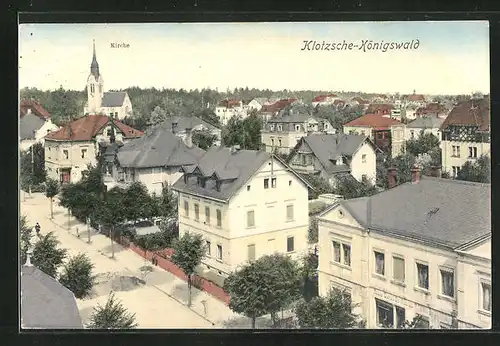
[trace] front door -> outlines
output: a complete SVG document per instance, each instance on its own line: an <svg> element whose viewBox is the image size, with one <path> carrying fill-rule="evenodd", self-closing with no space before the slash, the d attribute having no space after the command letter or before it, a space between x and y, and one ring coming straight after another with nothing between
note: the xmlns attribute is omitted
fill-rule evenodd
<svg viewBox="0 0 500 346"><path fill-rule="evenodd" d="M63 169L60 176L60 180L62 184L71 182L70 181L70 174L71 170L69 169Z"/></svg>

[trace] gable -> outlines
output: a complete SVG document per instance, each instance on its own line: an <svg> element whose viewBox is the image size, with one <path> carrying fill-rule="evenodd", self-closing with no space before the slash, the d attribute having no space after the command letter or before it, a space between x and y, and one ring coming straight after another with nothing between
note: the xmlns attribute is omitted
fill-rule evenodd
<svg viewBox="0 0 500 346"><path fill-rule="evenodd" d="M479 257L491 259L491 254L492 250L491 243L491 237L478 244L464 251L467 254Z"/></svg>
<svg viewBox="0 0 500 346"><path fill-rule="evenodd" d="M361 228L364 228L353 216L346 208L339 203L336 203L319 215L319 220L331 221L339 223L344 225Z"/></svg>

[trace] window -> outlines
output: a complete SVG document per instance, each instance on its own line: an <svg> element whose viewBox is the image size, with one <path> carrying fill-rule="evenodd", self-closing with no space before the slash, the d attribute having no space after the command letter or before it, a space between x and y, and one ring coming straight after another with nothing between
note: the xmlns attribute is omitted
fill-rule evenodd
<svg viewBox="0 0 500 346"><path fill-rule="evenodd" d="M363 154L362 157L362 163L366 163L366 154Z"/></svg>
<svg viewBox="0 0 500 346"><path fill-rule="evenodd" d="M205 207L205 223L209 225L210 223L210 207L206 206Z"/></svg>
<svg viewBox="0 0 500 346"><path fill-rule="evenodd" d="M279 141L279 147L283 146L282 145L282 140L281 139L277 140Z"/></svg>
<svg viewBox="0 0 500 346"><path fill-rule="evenodd" d="M367 180L367 175L365 174L363 174L361 178L362 178L362 182L366 182Z"/></svg>
<svg viewBox="0 0 500 346"><path fill-rule="evenodd" d="M287 205L286 208L286 220L289 221L293 221L294 217L294 206L292 205Z"/></svg>
<svg viewBox="0 0 500 346"><path fill-rule="evenodd" d="M300 131L300 125L296 125L295 128L296 131Z"/></svg>
<svg viewBox="0 0 500 346"><path fill-rule="evenodd" d="M477 158L477 148L475 147L471 147L467 148L469 149L469 158Z"/></svg>
<svg viewBox="0 0 500 346"><path fill-rule="evenodd" d="M460 157L460 146L452 146L452 156L455 157Z"/></svg>
<svg viewBox="0 0 500 346"><path fill-rule="evenodd" d="M449 297L454 297L455 288L454 287L454 272L450 270L441 269L440 271L441 275L441 285L442 283L441 292L442 294Z"/></svg>
<svg viewBox="0 0 500 346"><path fill-rule="evenodd" d="M282 131L282 125L278 125L277 128L278 131Z"/></svg>
<svg viewBox="0 0 500 346"><path fill-rule="evenodd" d="M274 131L274 125L270 125L270 130L273 131ZM274 141L273 138L272 141Z"/></svg>
<svg viewBox="0 0 500 346"><path fill-rule="evenodd" d="M428 266L424 264L420 263L416 263L417 268L418 282L418 287L425 289L429 288Z"/></svg>
<svg viewBox="0 0 500 346"><path fill-rule="evenodd" d="M255 244L250 244L252 245L248 245L247 249L248 253L248 261L254 261L256 256L255 248Z"/></svg>
<svg viewBox="0 0 500 346"><path fill-rule="evenodd" d="M95 88L93 83L92 85L91 83L90 88L91 93L94 93L95 92Z"/></svg>
<svg viewBox="0 0 500 346"><path fill-rule="evenodd" d="M247 191L250 191L251 186L249 185L247 185Z"/></svg>
<svg viewBox="0 0 500 346"><path fill-rule="evenodd" d="M63 154L65 159L68 159L69 157L69 151L67 150L63 150Z"/></svg>
<svg viewBox="0 0 500 346"><path fill-rule="evenodd" d="M404 324L405 320L405 309L397 306L395 306L396 314L396 327L398 328L402 328Z"/></svg>
<svg viewBox="0 0 500 346"><path fill-rule="evenodd" d="M292 184L292 180L289 180L288 185L291 186Z"/></svg>
<svg viewBox="0 0 500 346"><path fill-rule="evenodd" d="M291 237L287 237L287 252L293 252L294 250L294 238L292 235Z"/></svg>
<svg viewBox="0 0 500 346"><path fill-rule="evenodd" d="M277 178L272 178L271 181L271 186L272 188L276 188Z"/></svg>
<svg viewBox="0 0 500 346"><path fill-rule="evenodd" d="M255 225L255 213L252 209L251 211L247 211L247 228L254 227Z"/></svg>
<svg viewBox="0 0 500 346"><path fill-rule="evenodd" d="M343 252L343 264L349 266L350 266L351 262L351 249L350 245L346 244L342 244Z"/></svg>
<svg viewBox="0 0 500 346"><path fill-rule="evenodd" d="M335 241L332 241L333 249L333 254L334 262L341 263L341 244Z"/></svg>
<svg viewBox="0 0 500 346"><path fill-rule="evenodd" d="M325 123L324 125L324 129L327 130L329 126L328 127L328 123Z"/></svg>
<svg viewBox="0 0 500 346"><path fill-rule="evenodd" d="M380 300L376 299L376 320L377 326L384 328L393 328L394 324L393 307L392 305Z"/></svg>
<svg viewBox="0 0 500 346"><path fill-rule="evenodd" d="M222 221L221 210L219 209L216 210L217 223L217 227L222 227Z"/></svg>
<svg viewBox="0 0 500 346"><path fill-rule="evenodd" d="M81 158L85 158L86 157L87 149L82 149L81 152Z"/></svg>
<svg viewBox="0 0 500 346"><path fill-rule="evenodd" d="M199 206L198 204L194 204L195 218L196 221L199 221Z"/></svg>
<svg viewBox="0 0 500 346"><path fill-rule="evenodd" d="M118 117L118 112L116 112L114 113L115 117Z"/></svg>
<svg viewBox="0 0 500 346"><path fill-rule="evenodd" d="M217 245L217 259L222 260L222 245Z"/></svg>
<svg viewBox="0 0 500 346"><path fill-rule="evenodd" d="M210 241L206 241L206 253L209 258L211 255L211 243Z"/></svg>
<svg viewBox="0 0 500 346"><path fill-rule="evenodd" d="M268 189L269 187L269 179L267 178L265 179L264 180L264 189Z"/></svg>
<svg viewBox="0 0 500 346"><path fill-rule="evenodd" d="M189 205L188 201L184 201L184 213L186 217L189 217Z"/></svg>
<svg viewBox="0 0 500 346"><path fill-rule="evenodd" d="M482 295L482 302L481 306L482 310L491 312L491 298L492 294L491 289L491 284L483 282L481 283Z"/></svg>
<svg viewBox="0 0 500 346"><path fill-rule="evenodd" d="M405 280L405 262L403 258L399 257L393 256L393 279L399 282L404 282Z"/></svg>
<svg viewBox="0 0 500 346"><path fill-rule="evenodd" d="M378 252L376 251L374 252L375 256L375 272L380 275L384 276L385 274L385 257L384 253Z"/></svg>
<svg viewBox="0 0 500 346"><path fill-rule="evenodd" d="M275 147L274 146L274 139L271 139L271 146Z"/></svg>

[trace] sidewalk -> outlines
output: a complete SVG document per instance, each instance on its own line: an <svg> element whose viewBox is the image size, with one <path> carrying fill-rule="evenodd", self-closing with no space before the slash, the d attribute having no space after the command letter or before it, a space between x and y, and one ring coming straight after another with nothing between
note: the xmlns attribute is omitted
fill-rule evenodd
<svg viewBox="0 0 500 346"><path fill-rule="evenodd" d="M94 264L94 274L113 273L139 278L144 277L145 285L127 292L116 292L117 296L130 311L136 313L140 327L145 328L222 328L226 325L228 320L248 321L249 319L234 313L222 302L208 294L193 287L192 292L192 308L187 308L188 290L187 283L168 272L156 267L134 252L114 243L115 258L111 260L111 241L108 237L91 230L91 244L87 243L88 236L87 225L80 223L71 216L70 221L70 227L68 231L68 212L54 201L54 219L50 220L50 209L48 199L44 196L35 196L21 203L21 213L27 215L29 223L39 221L42 227L42 235L51 229L61 242L61 246L68 249L69 255L85 252ZM91 300L78 300L84 321L89 317L93 307L98 303L103 305L107 298L107 293ZM146 275L139 269L145 265L151 267L152 271ZM76 234L76 227L80 233L80 239Z"/></svg>

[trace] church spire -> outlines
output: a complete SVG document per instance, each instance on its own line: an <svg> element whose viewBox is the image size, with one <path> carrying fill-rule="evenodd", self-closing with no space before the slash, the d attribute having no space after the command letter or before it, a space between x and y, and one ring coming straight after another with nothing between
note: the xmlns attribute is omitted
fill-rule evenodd
<svg viewBox="0 0 500 346"><path fill-rule="evenodd" d="M91 66L91 74L95 76L96 80L99 76L99 65L96 58L95 44L95 40L93 40L93 56Z"/></svg>

